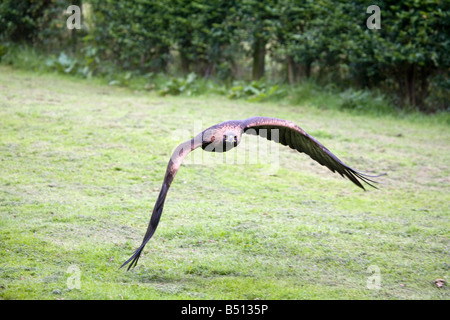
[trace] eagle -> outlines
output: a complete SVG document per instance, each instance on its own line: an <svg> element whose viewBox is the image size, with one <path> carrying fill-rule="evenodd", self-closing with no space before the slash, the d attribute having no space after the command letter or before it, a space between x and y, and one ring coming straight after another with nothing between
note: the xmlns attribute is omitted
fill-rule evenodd
<svg viewBox="0 0 450 320"><path fill-rule="evenodd" d="M383 175L369 175L356 170L346 165L317 140L294 123L289 121L270 117L257 116L248 118L244 120L230 120L215 125L203 131L192 139L182 143L175 149L169 161L161 189L157 199L142 243L129 259L122 264L121 268L129 263L128 271L136 265L145 246L154 234L159 223L168 191L186 155L199 147L208 152L226 152L239 145L243 133L260 136L306 154L321 165L326 167L333 172L336 172L352 181L355 185L365 190L363 183L375 188L374 183L378 183L372 179Z"/></svg>

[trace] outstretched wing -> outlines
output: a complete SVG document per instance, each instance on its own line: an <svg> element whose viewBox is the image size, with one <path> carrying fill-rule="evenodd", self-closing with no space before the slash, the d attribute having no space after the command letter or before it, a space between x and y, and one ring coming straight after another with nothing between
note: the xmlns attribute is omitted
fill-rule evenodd
<svg viewBox="0 0 450 320"><path fill-rule="evenodd" d="M346 177L359 187L365 189L360 180L375 188L377 188L371 183L378 183L371 179L382 175L372 176L357 171L346 165L318 141L303 130L294 123L285 120L267 117L252 117L243 121L242 128L246 134L259 135L269 140L273 140L298 151L309 155L312 159L325 166L333 172L338 172L341 176Z"/></svg>
<svg viewBox="0 0 450 320"><path fill-rule="evenodd" d="M197 136L197 137L181 144L176 148L171 157L168 164L161 190L155 204L146 233L141 245L125 263L121 267L121 268L131 262L127 270L129 270L137 264L143 249L154 233L158 225L163 209L167 193L174 178L183 160L187 154L201 145L201 136Z"/></svg>

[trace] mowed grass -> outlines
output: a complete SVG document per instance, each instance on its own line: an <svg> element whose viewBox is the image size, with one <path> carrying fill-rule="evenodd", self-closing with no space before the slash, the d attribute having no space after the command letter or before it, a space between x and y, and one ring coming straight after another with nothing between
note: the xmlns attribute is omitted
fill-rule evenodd
<svg viewBox="0 0 450 320"><path fill-rule="evenodd" d="M437 279L449 280L450 129L443 117L374 117L344 113L324 107L278 103L252 103L215 96L189 97L161 97L151 93L105 86L97 82L52 75L33 74L1 66L0 75L0 297L6 299L446 299L450 297L448 283L439 289L433 282ZM303 155L283 147L274 161L261 160L256 163L223 163L221 155L209 155L196 164L191 161L182 166L169 192L159 227L136 268L129 272L119 267L141 243L171 153L178 144L211 125L231 119L242 119L256 115L276 117L291 120L318 139L347 164L362 171L387 172L377 190L369 188L366 192ZM253 136L246 145L258 144L259 140ZM204 155L201 149L193 152L196 159ZM246 152L241 145L236 152Z"/></svg>

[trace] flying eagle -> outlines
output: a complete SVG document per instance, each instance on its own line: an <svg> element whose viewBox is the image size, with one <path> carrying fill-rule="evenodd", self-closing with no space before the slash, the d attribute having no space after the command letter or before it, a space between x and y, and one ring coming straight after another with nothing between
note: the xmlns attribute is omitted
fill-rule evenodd
<svg viewBox="0 0 450 320"><path fill-rule="evenodd" d="M359 187L365 190L361 181L375 188L377 188L372 184L377 182L371 179L382 175L373 176L365 174L353 169L346 165L318 141L292 122L280 119L268 117L252 117L244 120L233 120L224 122L213 126L205 130L192 139L182 143L175 149L169 161L162 186L154 207L152 215L145 235L141 245L125 263L121 267L121 268L131 262L127 270L136 266L143 249L154 233L158 225L163 209L165 200L170 186L183 160L188 153L199 147L208 152L226 152L237 146L241 141L242 133L255 135L259 135L264 138L277 142L308 155L320 164L325 166L333 172L338 172L341 176L346 177Z"/></svg>

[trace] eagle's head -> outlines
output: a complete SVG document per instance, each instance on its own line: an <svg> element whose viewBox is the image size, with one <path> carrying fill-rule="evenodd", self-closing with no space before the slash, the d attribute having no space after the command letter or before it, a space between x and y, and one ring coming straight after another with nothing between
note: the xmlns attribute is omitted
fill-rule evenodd
<svg viewBox="0 0 450 320"><path fill-rule="evenodd" d="M240 136L237 132L229 131L222 132L219 130L212 130L204 132L203 136L202 145L202 149L209 152L225 152L237 146L240 142Z"/></svg>
<svg viewBox="0 0 450 320"><path fill-rule="evenodd" d="M226 132L223 136L223 150L226 151L227 151L235 147L239 144L239 137L235 133L230 131L231 132Z"/></svg>

